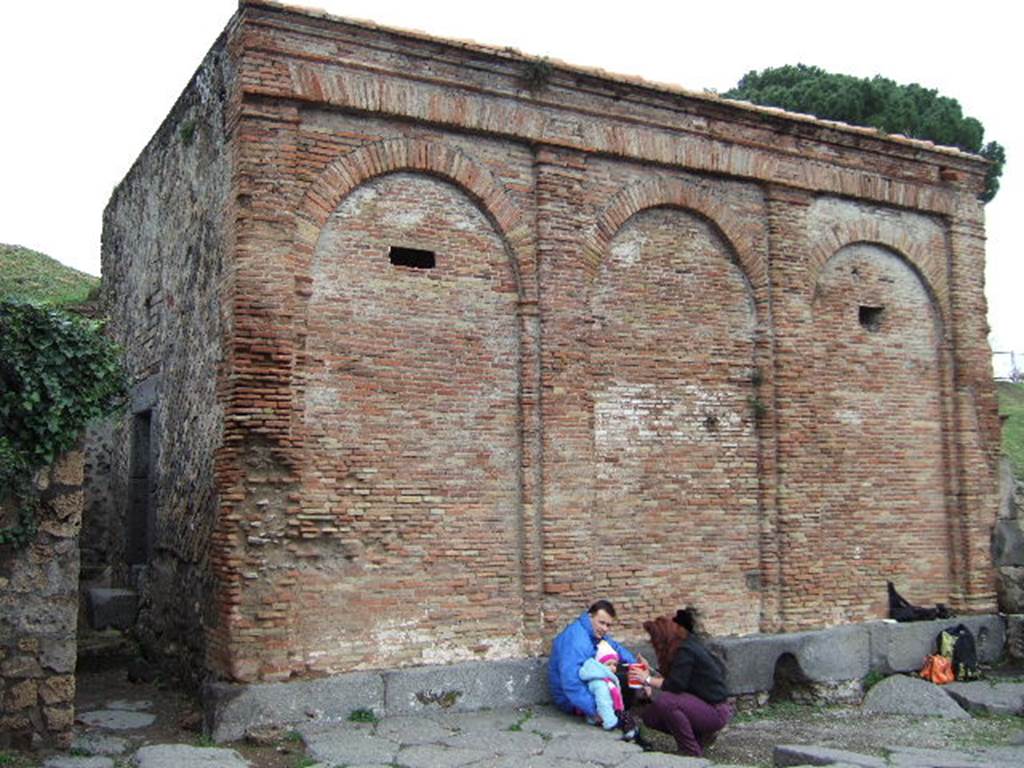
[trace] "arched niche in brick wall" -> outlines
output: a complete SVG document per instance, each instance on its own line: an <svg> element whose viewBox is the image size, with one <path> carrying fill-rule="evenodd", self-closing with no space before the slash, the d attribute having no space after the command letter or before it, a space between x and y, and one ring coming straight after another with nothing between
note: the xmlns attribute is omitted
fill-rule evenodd
<svg viewBox="0 0 1024 768"><path fill-rule="evenodd" d="M657 177L630 185L619 191L598 214L595 224L587 234L584 247L585 256L594 276L600 264L607 255L609 244L625 223L636 214L647 209L659 207L677 208L694 212L708 221L728 245L731 258L739 265L756 293L767 285L766 263L762 255L763 223L759 217L738 217L719 198L705 190L683 180L669 177Z"/></svg>
<svg viewBox="0 0 1024 768"><path fill-rule="evenodd" d="M940 318L946 318L949 299L946 238L945 228L927 220L919 221L917 227L893 217L887 218L875 212L871 215L849 214L856 210L852 204L826 198L815 202L811 214L811 244L808 268L808 286L810 291L816 291L823 270L830 259L844 247L857 243L872 243L899 255L917 274L921 282L932 298ZM824 211L822 226L815 226L814 219L819 209L832 205L840 214L828 215L831 211Z"/></svg>
<svg viewBox="0 0 1024 768"><path fill-rule="evenodd" d="M782 563L786 580L792 587L785 611L794 627L821 621L820 605L831 605L828 624L884 617L886 608L885 582L890 579L922 605L949 601L954 587L951 575L954 554L951 539L949 460L946 439L947 366L939 304L924 275L904 254L874 242L853 242L838 249L819 270L813 296L811 322L801 343L803 372L787 393L791 404L786 418L803 437L792 446L785 473L800 480L788 497L793 508L806 510L783 531L782 551L804 551L814 555L791 557ZM804 610L811 612L805 622L798 618Z"/></svg>
<svg viewBox="0 0 1024 768"><path fill-rule="evenodd" d="M715 633L744 633L758 630L761 596L755 589L760 566L759 453L757 415L753 406L757 316L753 289L729 238L701 211L676 204L642 208L628 217L608 240L590 288L588 346L594 434L596 566L626 616L652 616L684 601L698 605Z"/></svg>
<svg viewBox="0 0 1024 768"><path fill-rule="evenodd" d="M295 366L301 413L294 428L305 455L293 522L302 538L321 544L318 570L303 582L308 601L292 608L293 643L312 670L323 672L523 655L521 497L522 429L520 421L520 288L503 234L462 186L420 169L372 174L343 197L323 225L308 263L309 280L303 305L304 349Z"/></svg>
<svg viewBox="0 0 1024 768"><path fill-rule="evenodd" d="M446 181L460 188L490 221L503 240L516 278L520 299L535 299L536 292L530 281L533 247L532 229L499 179L484 166L457 149L434 142L416 139L394 138L365 145L332 161L318 176L304 195L297 212L295 246L297 283L299 291L303 291L312 254L328 219L346 197L362 184L376 177L402 171L423 173Z"/></svg>

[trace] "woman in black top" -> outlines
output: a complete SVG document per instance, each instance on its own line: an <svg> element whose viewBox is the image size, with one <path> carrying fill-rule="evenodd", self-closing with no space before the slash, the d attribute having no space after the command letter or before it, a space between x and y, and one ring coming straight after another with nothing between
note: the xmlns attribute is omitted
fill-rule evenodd
<svg viewBox="0 0 1024 768"><path fill-rule="evenodd" d="M734 710L728 701L723 665L693 636L694 614L692 608L678 610L673 620L666 617L645 624L658 656L660 670L668 674L649 676L644 683L659 691L641 715L645 724L652 728L671 733L675 738L679 751L686 755L700 757L718 733L731 719Z"/></svg>

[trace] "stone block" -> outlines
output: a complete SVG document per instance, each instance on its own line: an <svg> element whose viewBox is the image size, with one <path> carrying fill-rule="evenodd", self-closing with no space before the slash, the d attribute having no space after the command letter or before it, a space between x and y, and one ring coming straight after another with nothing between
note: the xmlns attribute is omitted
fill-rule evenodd
<svg viewBox="0 0 1024 768"><path fill-rule="evenodd" d="M35 680L25 680L21 682L10 686L6 692L5 697L5 710L11 712L29 708L35 706L37 701L38 687L38 682Z"/></svg>
<svg viewBox="0 0 1024 768"><path fill-rule="evenodd" d="M3 661L0 665L0 674L7 678L37 678L42 676L42 670L36 657L32 655L19 654L11 657Z"/></svg>
<svg viewBox="0 0 1024 768"><path fill-rule="evenodd" d="M872 687L866 695L862 707L863 712L882 714L892 714L916 716L935 716L953 719L970 719L970 715L948 695L944 688L922 679L905 675L894 675Z"/></svg>
<svg viewBox="0 0 1024 768"><path fill-rule="evenodd" d="M43 708L43 714L46 727L52 732L57 733L70 731L74 722L74 708L69 705L64 706L48 706Z"/></svg>
<svg viewBox="0 0 1024 768"><path fill-rule="evenodd" d="M1014 566L1002 565L997 568L997 578L996 583L998 602L1000 610L1012 614L1024 613L1024 566Z"/></svg>
<svg viewBox="0 0 1024 768"><path fill-rule="evenodd" d="M60 493L51 499L49 504L58 519L69 523L68 527L72 532L71 536L78 531L83 507L83 495L81 491Z"/></svg>
<svg viewBox="0 0 1024 768"><path fill-rule="evenodd" d="M992 536L992 549L993 561L996 566L1024 566L1024 530L1021 526L1021 521L1014 519L999 519L994 526Z"/></svg>
<svg viewBox="0 0 1024 768"><path fill-rule="evenodd" d="M39 660L44 669L62 674L74 672L75 668L77 652L77 636L73 633L57 638L44 639L41 645Z"/></svg>
<svg viewBox="0 0 1024 768"><path fill-rule="evenodd" d="M434 666L403 669L385 673L385 709L389 715L415 714L433 710L471 711L491 707L522 706L545 703L550 700L547 683L545 659L522 659L504 661L468 662L447 666Z"/></svg>
<svg viewBox="0 0 1024 768"><path fill-rule="evenodd" d="M969 628L975 637L979 662L994 663L1001 657L1005 643L1005 628L1003 619L995 615L963 616L931 621L913 622L894 622L886 621L872 622L866 625L871 637L871 657L872 669L888 674L919 670L926 656L935 651L935 640L939 632L948 627L963 624Z"/></svg>
<svg viewBox="0 0 1024 768"><path fill-rule="evenodd" d="M1006 616L1006 653L1011 659L1018 660L1024 660L1024 614L1019 613Z"/></svg>
<svg viewBox="0 0 1024 768"><path fill-rule="evenodd" d="M870 670L870 645L868 633L864 625L851 625L816 631L728 638L712 641L709 645L724 660L727 671L727 683L732 694L737 695L767 691L773 689L776 664L786 653L795 658L802 672L811 682L824 683L863 678Z"/></svg>
<svg viewBox="0 0 1024 768"><path fill-rule="evenodd" d="M96 629L104 629L110 627L121 629L130 629L134 624L138 606L136 591L114 588L94 587L86 590L86 603L87 619L91 628Z"/></svg>
<svg viewBox="0 0 1024 768"><path fill-rule="evenodd" d="M51 474L53 481L61 485L70 486L79 486L83 483L84 469L84 454L79 450L72 450L65 453L56 463Z"/></svg>
<svg viewBox="0 0 1024 768"><path fill-rule="evenodd" d="M384 714L384 681L381 674L373 672L360 672L314 680L246 685L214 683L207 686L204 694L206 725L214 740L220 742L236 740L243 737L247 729L254 726L308 723L315 720L345 721L353 710L364 709Z"/></svg>
<svg viewBox="0 0 1024 768"><path fill-rule="evenodd" d="M52 705L60 703L73 703L75 692L75 677L71 675L60 675L48 678L40 682L39 689L39 697L45 705Z"/></svg>

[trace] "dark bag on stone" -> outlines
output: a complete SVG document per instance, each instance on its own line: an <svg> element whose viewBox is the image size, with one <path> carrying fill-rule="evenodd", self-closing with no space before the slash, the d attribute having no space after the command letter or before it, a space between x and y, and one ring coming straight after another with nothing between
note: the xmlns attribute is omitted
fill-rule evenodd
<svg viewBox="0 0 1024 768"><path fill-rule="evenodd" d="M887 582L889 605L889 617L899 622L923 621L944 618L950 618L952 615L947 606L938 603L935 608L926 608L913 605L899 594L891 581Z"/></svg>

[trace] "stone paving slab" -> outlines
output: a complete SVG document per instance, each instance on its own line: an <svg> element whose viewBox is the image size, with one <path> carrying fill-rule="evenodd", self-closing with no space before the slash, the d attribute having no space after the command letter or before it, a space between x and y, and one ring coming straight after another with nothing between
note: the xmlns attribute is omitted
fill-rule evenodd
<svg viewBox="0 0 1024 768"><path fill-rule="evenodd" d="M883 759L843 750L812 745L777 745L773 754L773 763L778 768L787 768L795 766L830 766L839 763L849 764L858 768L887 768L887 762Z"/></svg>
<svg viewBox="0 0 1024 768"><path fill-rule="evenodd" d="M389 764L394 760L401 746L395 741L374 735L369 730L341 727L310 733L308 729L300 729L308 753L313 759L330 765L377 764Z"/></svg>
<svg viewBox="0 0 1024 768"><path fill-rule="evenodd" d="M148 745L141 748L134 754L133 763L140 768L249 768L251 764L232 749L200 747L181 744Z"/></svg>
<svg viewBox="0 0 1024 768"><path fill-rule="evenodd" d="M121 699L108 702L105 706L106 709L116 710L139 711L146 711L152 709L153 705L152 701L144 699L136 700L128 700Z"/></svg>
<svg viewBox="0 0 1024 768"><path fill-rule="evenodd" d="M599 764L594 763L546 757L542 755L536 756L505 755L486 759L472 765L471 768L603 768Z"/></svg>
<svg viewBox="0 0 1024 768"><path fill-rule="evenodd" d="M433 744L429 745L420 745L404 748L393 761L402 768L459 768L463 766L475 765L494 755L483 749L463 749L446 747L441 745Z"/></svg>
<svg viewBox="0 0 1024 768"><path fill-rule="evenodd" d="M522 727L533 720L532 710L506 708L502 709L486 710L470 712L447 711L427 713L420 715L454 732L465 733L491 733L497 731L506 731L518 725ZM564 715L560 715L564 718L569 719Z"/></svg>
<svg viewBox="0 0 1024 768"><path fill-rule="evenodd" d="M943 687L944 691L956 700L959 705L970 712L995 714L1024 715L1024 683L1001 683L981 680L968 682L954 682Z"/></svg>
<svg viewBox="0 0 1024 768"><path fill-rule="evenodd" d="M442 743L448 747L467 749L478 749L482 748L493 754L502 755L537 755L544 751L545 745L544 739L537 734L520 731L510 731L506 730L491 732L482 737L478 734L472 733L463 733L445 738Z"/></svg>
<svg viewBox="0 0 1024 768"><path fill-rule="evenodd" d="M72 750L94 756L101 755L120 755L128 750L129 743L126 739L109 734L94 732L85 732L77 735L72 744Z"/></svg>
<svg viewBox="0 0 1024 768"><path fill-rule="evenodd" d="M711 768L728 768L728 766L715 765L710 761L706 759L656 752L645 752L628 758L625 762L621 763L617 768Z"/></svg>
<svg viewBox="0 0 1024 768"><path fill-rule="evenodd" d="M113 768L114 762L112 758L100 756L58 756L51 757L44 761L43 768Z"/></svg>
<svg viewBox="0 0 1024 768"><path fill-rule="evenodd" d="M109 730L129 730L143 728L152 724L156 719L155 714L117 709L107 709L80 713L77 719L88 726L101 728Z"/></svg>
<svg viewBox="0 0 1024 768"><path fill-rule="evenodd" d="M453 734L452 730L431 719L423 717L395 717L385 719L379 723L374 731L375 735L395 741L403 746L409 746L421 744L441 742Z"/></svg>
<svg viewBox="0 0 1024 768"><path fill-rule="evenodd" d="M542 755L551 758L561 758L584 762L591 762L606 766L617 766L633 755L642 754L642 749L635 744L622 741L617 738L618 732L614 732L615 735L603 733L598 728L592 728L592 738L580 739L565 738L551 740Z"/></svg>

